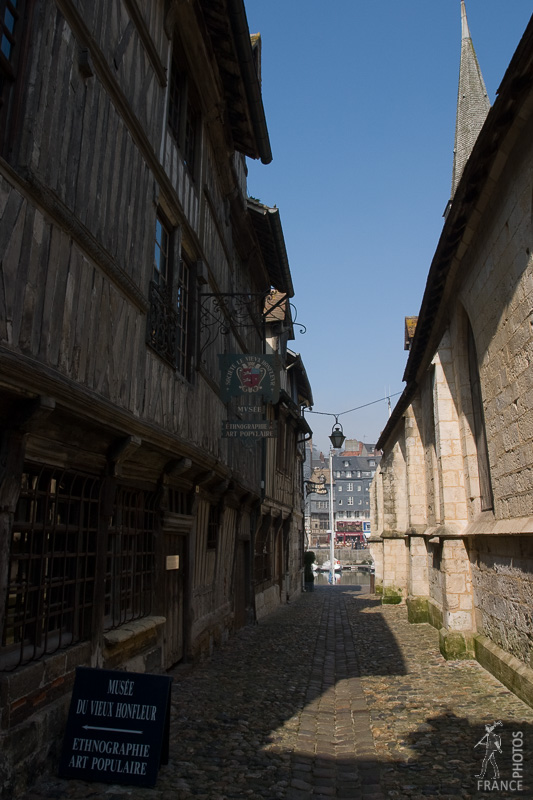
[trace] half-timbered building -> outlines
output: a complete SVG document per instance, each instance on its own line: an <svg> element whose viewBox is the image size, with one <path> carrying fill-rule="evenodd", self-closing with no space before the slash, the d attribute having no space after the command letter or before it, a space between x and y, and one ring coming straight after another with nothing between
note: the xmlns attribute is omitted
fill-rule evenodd
<svg viewBox="0 0 533 800"><path fill-rule="evenodd" d="M299 356L283 351L280 366L282 391L274 407L264 406L264 416L278 418L284 448L274 467L270 451L278 440L253 442L222 435L223 424L237 415L238 398L221 399L219 354L264 354L267 349L268 303L274 290L289 298L294 294L278 212L248 201L246 158L272 160L261 94L260 36L250 37L243 0L124 0L81 3L77 0L4 0L0 5L0 746L0 787L14 797L44 760L56 756L76 666L158 672L183 660L203 657L236 628L257 618L255 598L276 582L278 603L299 589L303 527L300 469L305 426L298 413L311 393ZM258 559L267 528L272 559ZM279 324L290 329L289 303Z"/></svg>

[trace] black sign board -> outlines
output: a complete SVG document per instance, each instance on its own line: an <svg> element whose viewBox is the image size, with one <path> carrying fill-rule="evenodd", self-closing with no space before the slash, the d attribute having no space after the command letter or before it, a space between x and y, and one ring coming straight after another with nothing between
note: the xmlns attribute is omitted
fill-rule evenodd
<svg viewBox="0 0 533 800"><path fill-rule="evenodd" d="M168 763L169 747L171 677L158 675L77 667L59 771L59 775L66 778L143 786L155 786L159 765Z"/></svg>

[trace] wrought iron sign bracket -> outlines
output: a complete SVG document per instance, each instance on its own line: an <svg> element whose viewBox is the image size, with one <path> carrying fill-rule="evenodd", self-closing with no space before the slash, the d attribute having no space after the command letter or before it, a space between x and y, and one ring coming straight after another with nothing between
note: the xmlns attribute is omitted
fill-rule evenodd
<svg viewBox="0 0 533 800"><path fill-rule="evenodd" d="M202 293L200 295L200 329L201 337L206 337L200 352L200 358L209 345L214 342L218 335L227 335L233 331L254 328L261 337L263 333L263 326L265 319L264 302L269 292L259 293Z"/></svg>

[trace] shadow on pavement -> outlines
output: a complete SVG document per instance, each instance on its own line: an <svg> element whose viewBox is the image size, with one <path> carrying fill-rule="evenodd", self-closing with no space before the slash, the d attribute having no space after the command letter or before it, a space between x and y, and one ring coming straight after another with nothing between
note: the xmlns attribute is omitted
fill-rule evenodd
<svg viewBox="0 0 533 800"><path fill-rule="evenodd" d="M155 789L133 789L134 800L186 800L199 797L209 800L305 800L311 796L334 796L358 800L421 798L502 798L533 797L525 783L531 784L533 727L504 715L499 729L502 751L495 756L503 781L513 781L512 768L523 756L524 778L521 792L517 786L477 785L486 745L475 746L485 734L484 724L496 721L483 713L498 708L498 695L491 688L476 671L476 693L463 713L456 694L450 700L450 713L442 713L443 703L432 705L427 693L414 711L408 705L418 692L417 676L406 665L396 634L387 623L378 598L361 595L356 585L321 586L272 614L257 625L241 630L204 663L185 673L173 673L170 765L161 768ZM132 797L132 787L80 784L67 787L58 779L52 779L27 796L33 800L67 796L73 798ZM339 739L334 694L347 686L359 693L361 707L352 712L356 725L355 743ZM446 665L432 644L434 631L422 653L434 675L444 675ZM471 673L456 670L455 687ZM525 747L519 752L515 746L522 741ZM493 778L489 763L486 780ZM401 691L411 692L406 702ZM313 752L318 741L320 754Z"/></svg>

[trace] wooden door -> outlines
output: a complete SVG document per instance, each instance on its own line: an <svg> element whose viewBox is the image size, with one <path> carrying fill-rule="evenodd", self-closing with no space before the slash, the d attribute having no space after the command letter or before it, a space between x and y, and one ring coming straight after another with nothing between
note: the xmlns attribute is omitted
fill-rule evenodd
<svg viewBox="0 0 533 800"><path fill-rule="evenodd" d="M244 627L247 621L247 607L249 604L249 570L248 566L249 552L249 542L240 540L237 544L235 567L234 594L234 627L236 630Z"/></svg>
<svg viewBox="0 0 533 800"><path fill-rule="evenodd" d="M186 561L185 557L186 537L177 533L166 531L165 535L165 612L166 618L164 656L164 665L167 669L182 659L184 654L184 590Z"/></svg>

